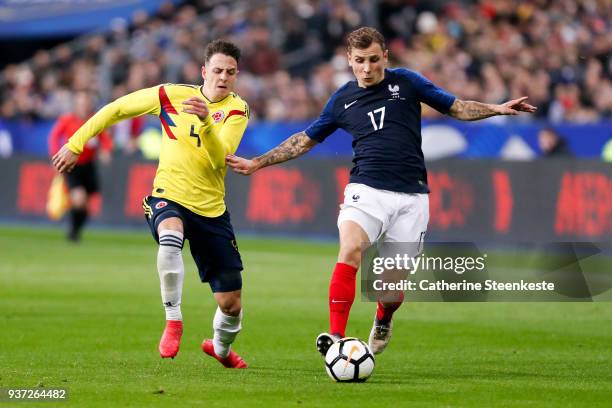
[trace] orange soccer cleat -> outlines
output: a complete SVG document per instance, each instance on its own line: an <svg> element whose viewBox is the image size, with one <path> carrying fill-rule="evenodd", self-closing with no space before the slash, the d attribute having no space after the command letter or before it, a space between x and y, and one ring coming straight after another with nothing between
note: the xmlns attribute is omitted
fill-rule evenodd
<svg viewBox="0 0 612 408"><path fill-rule="evenodd" d="M213 343L211 339L205 339L201 345L203 352L204 352L217 360L227 368L234 368L243 369L248 367L245 361L235 352L231 350L227 357L223 358L220 357L215 353Z"/></svg>
<svg viewBox="0 0 612 408"><path fill-rule="evenodd" d="M183 331L183 325L182 321L176 320L167 320L165 328L159 344L159 353L162 358L174 358L177 354L179 350L180 342Z"/></svg>

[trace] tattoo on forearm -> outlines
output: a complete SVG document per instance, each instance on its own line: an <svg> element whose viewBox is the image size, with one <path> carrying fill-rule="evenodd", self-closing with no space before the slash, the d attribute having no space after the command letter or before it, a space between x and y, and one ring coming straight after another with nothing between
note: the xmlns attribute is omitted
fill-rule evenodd
<svg viewBox="0 0 612 408"><path fill-rule="evenodd" d="M264 154L256 158L259 164L259 168L264 167L278 163L281 163L300 156L310 150L316 143L316 142L308 137L304 132L300 132L293 135L284 141L278 146Z"/></svg>
<svg viewBox="0 0 612 408"><path fill-rule="evenodd" d="M461 120L472 121L487 118L496 115L496 111L492 109L491 105L475 101L464 101L457 99L451 107L450 112L451 116Z"/></svg>

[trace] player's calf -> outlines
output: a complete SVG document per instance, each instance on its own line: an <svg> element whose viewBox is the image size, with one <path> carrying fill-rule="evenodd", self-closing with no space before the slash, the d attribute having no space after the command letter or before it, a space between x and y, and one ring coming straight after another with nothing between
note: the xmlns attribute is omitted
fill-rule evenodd
<svg viewBox="0 0 612 408"><path fill-rule="evenodd" d="M160 279L161 296L166 316L166 326L159 344L159 351L162 358L173 358L178 354L183 329L181 309L180 308L184 275L184 266L181 252L183 245L183 233L173 230L161 230L159 233L159 244L157 262L158 272Z"/></svg>
<svg viewBox="0 0 612 408"><path fill-rule="evenodd" d="M182 320L182 316L180 307L182 295L182 291L184 276L184 265L181 252L183 245L183 233L173 230L163 230L159 232L159 244L157 261L157 265L160 282L161 295L166 314L166 320Z"/></svg>
<svg viewBox="0 0 612 408"><path fill-rule="evenodd" d="M214 333L212 341L216 355L222 358L229 356L231 346L241 329L241 323L243 314L241 309L239 314L235 316L223 313L218 306L213 321L213 327Z"/></svg>
<svg viewBox="0 0 612 408"><path fill-rule="evenodd" d="M235 351L231 350L231 346L241 329L241 323L243 314L241 309L237 316L224 313L218 306L213 321L213 328L214 332L213 339L205 339L201 346L204 352L217 360L227 368L247 368L247 364L244 361ZM225 307L232 302L221 302ZM233 305L239 305L238 302Z"/></svg>
<svg viewBox="0 0 612 408"><path fill-rule="evenodd" d="M329 305L330 333L337 334L341 337L344 337L347 324L350 312L355 296L356 278L357 268L350 265L338 262L335 267L332 276L329 287L329 298L328 296Z"/></svg>

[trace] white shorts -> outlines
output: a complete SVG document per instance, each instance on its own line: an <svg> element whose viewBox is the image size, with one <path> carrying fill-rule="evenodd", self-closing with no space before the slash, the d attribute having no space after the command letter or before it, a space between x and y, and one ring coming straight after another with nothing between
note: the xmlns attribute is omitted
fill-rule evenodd
<svg viewBox="0 0 612 408"><path fill-rule="evenodd" d="M351 183L346 186L344 193L344 202L341 206L337 224L339 228L343 221L352 221L358 224L366 232L371 244L378 241L387 242L422 243L426 231L429 218L429 194L405 193L376 189L363 184Z"/></svg>

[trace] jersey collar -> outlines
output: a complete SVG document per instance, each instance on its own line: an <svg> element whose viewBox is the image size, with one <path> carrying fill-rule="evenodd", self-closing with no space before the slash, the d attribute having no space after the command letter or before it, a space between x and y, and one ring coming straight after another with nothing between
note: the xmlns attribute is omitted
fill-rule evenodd
<svg viewBox="0 0 612 408"><path fill-rule="evenodd" d="M234 94L231 92L224 98L218 101L214 102L208 99L205 95L203 91L203 86L202 84L199 88L200 93L204 98L208 104L218 104L224 101Z"/></svg>

